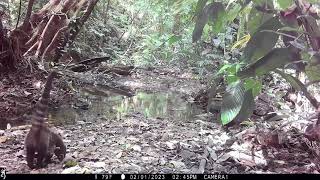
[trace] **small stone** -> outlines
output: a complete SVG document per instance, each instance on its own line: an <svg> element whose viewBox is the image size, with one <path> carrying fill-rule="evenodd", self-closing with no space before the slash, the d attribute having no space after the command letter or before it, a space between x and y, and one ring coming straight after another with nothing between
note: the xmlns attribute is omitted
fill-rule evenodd
<svg viewBox="0 0 320 180"><path fill-rule="evenodd" d="M170 165L171 163L175 168L180 169L185 169L185 167L186 167L184 163L180 161L170 161Z"/></svg>
<svg viewBox="0 0 320 180"><path fill-rule="evenodd" d="M134 145L132 148L134 151L141 152L141 147L137 145Z"/></svg>
<svg viewBox="0 0 320 180"><path fill-rule="evenodd" d="M121 158L121 157L123 153L124 152L119 152L116 156L117 159Z"/></svg>
<svg viewBox="0 0 320 180"><path fill-rule="evenodd" d="M97 162L93 164L93 167L98 168L103 168L107 165L106 164L105 162Z"/></svg>
<svg viewBox="0 0 320 180"><path fill-rule="evenodd" d="M24 155L24 150L20 150L16 155L17 157L22 158Z"/></svg>
<svg viewBox="0 0 320 180"><path fill-rule="evenodd" d="M165 165L166 163L166 162L165 158L161 157L159 161L160 163L160 165Z"/></svg>
<svg viewBox="0 0 320 180"><path fill-rule="evenodd" d="M60 173L64 174L75 174L75 173L80 171L82 169L78 166L73 166L75 167L72 167L65 169Z"/></svg>
<svg viewBox="0 0 320 180"><path fill-rule="evenodd" d="M175 143L171 142L167 142L165 143L168 148L168 149L172 150L176 148Z"/></svg>

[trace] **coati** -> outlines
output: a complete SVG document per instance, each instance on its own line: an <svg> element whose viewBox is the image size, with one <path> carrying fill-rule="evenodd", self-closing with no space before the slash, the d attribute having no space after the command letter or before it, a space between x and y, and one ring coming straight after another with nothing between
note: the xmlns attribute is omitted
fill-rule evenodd
<svg viewBox="0 0 320 180"><path fill-rule="evenodd" d="M33 112L31 117L32 122L32 126L29 132L26 137L25 141L26 155L27 164L31 169L36 168L41 168L46 166L50 161L54 153L58 158L61 162L63 160L66 154L66 147L63 142L62 137L51 130L46 123L47 118L48 114L48 105L50 97L50 92L52 88L52 82L54 78L57 74L54 70L49 75L46 82L42 96L36 104ZM34 163L34 159L37 159L36 166Z"/></svg>

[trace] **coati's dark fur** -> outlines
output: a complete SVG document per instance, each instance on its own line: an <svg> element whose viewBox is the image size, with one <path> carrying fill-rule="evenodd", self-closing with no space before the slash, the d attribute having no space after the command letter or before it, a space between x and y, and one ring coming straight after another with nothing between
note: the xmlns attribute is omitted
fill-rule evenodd
<svg viewBox="0 0 320 180"><path fill-rule="evenodd" d="M48 115L48 105L50 98L50 92L52 88L52 82L57 73L53 70L49 75L46 82L45 87L40 100L36 103L35 108L31 117L32 119L32 126L25 140L26 156L27 164L31 169L36 168L40 168L45 167L50 161L54 153L58 158L61 162L63 160L66 154L66 148L63 142L62 137L51 130L46 123ZM38 160L35 165L34 159Z"/></svg>

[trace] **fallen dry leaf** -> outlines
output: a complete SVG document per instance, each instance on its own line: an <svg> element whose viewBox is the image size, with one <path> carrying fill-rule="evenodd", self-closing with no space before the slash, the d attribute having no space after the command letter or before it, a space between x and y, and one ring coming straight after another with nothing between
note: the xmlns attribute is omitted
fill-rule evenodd
<svg viewBox="0 0 320 180"><path fill-rule="evenodd" d="M7 138L7 136L0 136L0 143L2 143L6 142Z"/></svg>

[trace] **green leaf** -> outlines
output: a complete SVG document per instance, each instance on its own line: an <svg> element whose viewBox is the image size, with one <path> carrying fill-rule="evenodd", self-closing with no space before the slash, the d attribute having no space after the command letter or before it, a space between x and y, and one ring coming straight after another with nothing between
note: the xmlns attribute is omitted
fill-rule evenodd
<svg viewBox="0 0 320 180"><path fill-rule="evenodd" d="M293 4L294 4L294 0L274 0L275 6L276 7L278 7L276 8L282 10L287 8Z"/></svg>
<svg viewBox="0 0 320 180"><path fill-rule="evenodd" d="M254 76L259 75L257 76L262 75L271 71L275 69L283 66L288 63L292 61L295 56L290 50L291 49L285 48L276 48L272 50L268 53L268 54L257 61L238 73L237 75L241 78L245 78Z"/></svg>
<svg viewBox="0 0 320 180"><path fill-rule="evenodd" d="M224 73L224 71L226 71L234 65L232 64L224 64L219 70L217 74L219 75L220 74Z"/></svg>
<svg viewBox="0 0 320 180"><path fill-rule="evenodd" d="M230 84L238 81L239 79L237 76L233 75L228 75L226 78L227 83Z"/></svg>
<svg viewBox="0 0 320 180"><path fill-rule="evenodd" d="M246 91L244 87L242 82L239 81L237 82L229 85L223 98L221 110L221 121L224 126L234 120L238 121L242 121L247 119L252 113L254 105L254 100L251 89Z"/></svg>
<svg viewBox="0 0 320 180"><path fill-rule="evenodd" d="M310 3L319 3L319 0L309 0Z"/></svg>
<svg viewBox="0 0 320 180"><path fill-rule="evenodd" d="M211 13L212 16L209 16L209 25L213 26L212 27L213 35L217 35L219 33L226 27L227 23L228 22L226 16L227 18L227 12L223 9L219 11L217 11L217 14Z"/></svg>
<svg viewBox="0 0 320 180"><path fill-rule="evenodd" d="M224 18L227 18L228 22L230 22L234 21L235 17L236 19L242 9L241 5L239 4L235 4L235 5L228 9L226 15L228 15Z"/></svg>
<svg viewBox="0 0 320 180"><path fill-rule="evenodd" d="M261 25L262 24L266 22L267 20L271 19L273 15L271 14L262 13L255 8L252 8L248 17L248 29L250 34L253 35L258 29Z"/></svg>
<svg viewBox="0 0 320 180"><path fill-rule="evenodd" d="M262 81L260 80L258 80L250 78L249 79L245 79L244 84L246 90L252 89L252 93L254 97L255 97L260 94L260 93L262 89Z"/></svg>
<svg viewBox="0 0 320 180"><path fill-rule="evenodd" d="M279 36L277 33L264 31L265 30L277 31L278 29L282 27L282 25L279 20L278 17L274 17L265 22L265 23L258 28L257 32L254 33L248 43L244 50L243 58L247 63L251 63L266 55L275 45L278 40Z"/></svg>
<svg viewBox="0 0 320 180"><path fill-rule="evenodd" d="M170 45L171 45L181 40L182 38L182 36L174 35L172 36L168 39L169 46Z"/></svg>
<svg viewBox="0 0 320 180"><path fill-rule="evenodd" d="M320 80L320 64L314 65L308 64L305 68L306 73L310 81L315 81Z"/></svg>

